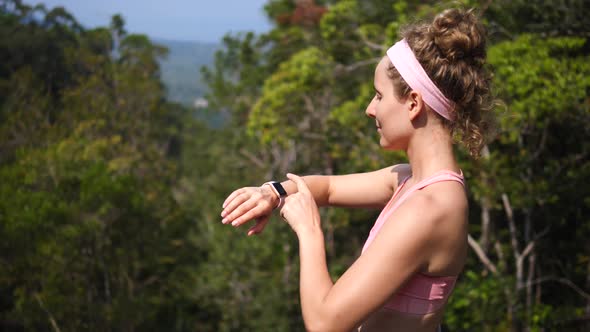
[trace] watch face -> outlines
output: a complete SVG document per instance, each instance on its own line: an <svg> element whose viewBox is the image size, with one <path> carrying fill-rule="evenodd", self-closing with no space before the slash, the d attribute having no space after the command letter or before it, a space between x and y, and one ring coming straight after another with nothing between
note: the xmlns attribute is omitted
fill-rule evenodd
<svg viewBox="0 0 590 332"><path fill-rule="evenodd" d="M286 191L281 184L277 182L273 182L272 184L275 189L276 189L280 196L280 197L284 197L287 196L287 192Z"/></svg>

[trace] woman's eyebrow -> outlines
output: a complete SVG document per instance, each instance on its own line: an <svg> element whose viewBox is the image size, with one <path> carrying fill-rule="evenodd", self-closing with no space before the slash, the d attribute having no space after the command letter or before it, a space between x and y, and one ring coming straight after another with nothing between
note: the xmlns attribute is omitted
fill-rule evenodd
<svg viewBox="0 0 590 332"><path fill-rule="evenodd" d="M373 86L374 90L377 94L382 94L380 92L374 84Z"/></svg>

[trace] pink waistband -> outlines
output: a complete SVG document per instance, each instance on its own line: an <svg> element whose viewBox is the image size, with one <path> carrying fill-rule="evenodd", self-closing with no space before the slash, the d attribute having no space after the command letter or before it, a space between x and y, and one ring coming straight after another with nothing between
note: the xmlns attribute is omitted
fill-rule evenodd
<svg viewBox="0 0 590 332"><path fill-rule="evenodd" d="M445 304L453 289L456 282L457 277L433 277L422 274L416 274L385 304L384 308L401 312L413 314L422 315L434 312L438 310Z"/></svg>

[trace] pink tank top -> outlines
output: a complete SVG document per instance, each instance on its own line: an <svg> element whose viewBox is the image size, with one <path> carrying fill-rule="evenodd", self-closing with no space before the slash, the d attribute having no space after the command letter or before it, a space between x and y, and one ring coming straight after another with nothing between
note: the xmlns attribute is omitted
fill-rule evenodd
<svg viewBox="0 0 590 332"><path fill-rule="evenodd" d="M434 312L441 308L445 304L453 289L458 276L440 277L435 277L426 275L421 273L417 273L397 292L388 301L383 308L406 313L422 315ZM400 206L412 193L434 183L445 181L456 181L464 185L464 180L463 175L450 171L444 170L438 172L414 185L394 203L393 202L410 177L407 177L398 187L390 200L382 211L371 230L363 248L363 252L367 249L378 233L383 225L396 208Z"/></svg>

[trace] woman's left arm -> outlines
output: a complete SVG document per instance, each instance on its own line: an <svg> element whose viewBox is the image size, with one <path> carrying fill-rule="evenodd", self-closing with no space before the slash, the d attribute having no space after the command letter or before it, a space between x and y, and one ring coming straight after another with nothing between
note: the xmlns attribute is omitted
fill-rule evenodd
<svg viewBox="0 0 590 332"><path fill-rule="evenodd" d="M323 234L321 228L318 209L304 181L297 176L288 173L288 177L298 185L298 192L288 197L281 211L281 215L289 224L298 236L300 259L300 292L303 317L307 331L342 331L354 329L371 313L377 309L415 273L425 266L432 252L432 232L436 214L431 209L417 208L421 206L432 206L432 202L422 201L429 198L419 195L412 195L395 213L397 222L386 222L371 245L339 279L335 284L331 281L326 262ZM418 220L421 227L416 227Z"/></svg>

